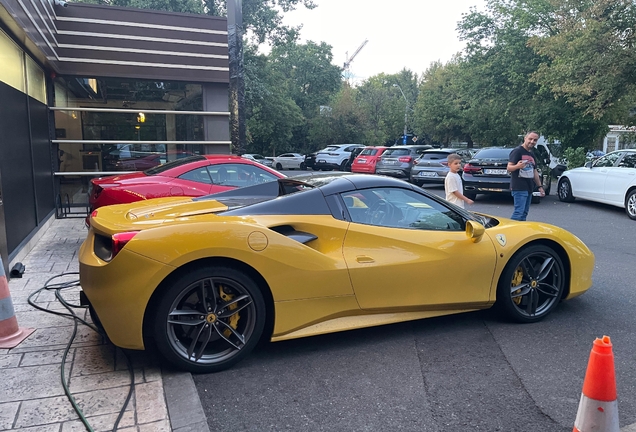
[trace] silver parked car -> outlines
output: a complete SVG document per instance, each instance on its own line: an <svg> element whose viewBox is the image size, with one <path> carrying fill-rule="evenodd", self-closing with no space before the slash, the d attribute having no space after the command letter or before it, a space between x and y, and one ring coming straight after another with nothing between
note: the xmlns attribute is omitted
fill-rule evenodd
<svg viewBox="0 0 636 432"><path fill-rule="evenodd" d="M415 161L424 151L433 148L429 145L409 145L405 146L396 146L387 148L376 165L376 174L385 175L406 179L410 178L411 169Z"/></svg>
<svg viewBox="0 0 636 432"><path fill-rule="evenodd" d="M462 165L472 158L474 151L471 149L431 149L423 152L415 162L411 170L410 182L419 186L426 184L443 184L449 169L447 158L450 154L458 154L462 159Z"/></svg>
<svg viewBox="0 0 636 432"><path fill-rule="evenodd" d="M243 154L242 157L262 164L269 167L273 167L273 163L272 159L269 159L259 154Z"/></svg>

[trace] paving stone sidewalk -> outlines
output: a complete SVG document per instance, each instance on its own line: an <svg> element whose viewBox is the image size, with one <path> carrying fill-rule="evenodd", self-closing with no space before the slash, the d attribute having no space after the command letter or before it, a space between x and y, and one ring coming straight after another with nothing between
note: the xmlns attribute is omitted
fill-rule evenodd
<svg viewBox="0 0 636 432"><path fill-rule="evenodd" d="M37 330L14 349L0 349L0 431L11 430L46 432L66 432L86 430L65 394L61 381L61 364L64 351L73 331L73 320L39 311L28 304L29 295L44 285L48 279L61 273L78 271L77 252L87 233L82 219L62 219L53 221L33 250L21 262L27 267L22 278L10 279L9 287L19 325ZM124 356L94 331L80 323L66 362L66 381L79 406L95 431L111 431L131 387L130 374ZM172 431L160 366L144 352L132 352L131 359L134 371L134 392L117 430L126 431L149 432ZM54 291L43 291L35 297L36 304L47 309L65 312L65 308L55 298ZM63 290L63 297L70 303L79 304L79 287ZM90 322L88 310L77 308L76 313ZM79 275L70 275L51 282L63 282L78 279Z"/></svg>

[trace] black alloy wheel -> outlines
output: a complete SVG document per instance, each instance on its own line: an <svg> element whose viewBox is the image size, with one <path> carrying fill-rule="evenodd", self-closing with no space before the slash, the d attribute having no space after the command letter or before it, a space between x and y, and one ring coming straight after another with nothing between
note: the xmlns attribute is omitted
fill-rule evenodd
<svg viewBox="0 0 636 432"><path fill-rule="evenodd" d="M574 202L575 198L572 193L571 183L567 177L560 179L558 183L558 188L557 192L559 200L563 202L567 202L569 203Z"/></svg>
<svg viewBox="0 0 636 432"><path fill-rule="evenodd" d="M634 190L629 191L626 197L625 202L625 209L627 214L630 219L635 220L636 220L636 189L632 189Z"/></svg>
<svg viewBox="0 0 636 432"><path fill-rule="evenodd" d="M262 293L254 281L234 268L209 266L184 274L163 293L155 312L153 327L154 338L158 349L167 360L179 368L195 373L208 373L221 371L234 365L250 353L258 343L265 327L266 319L266 307Z"/></svg>
<svg viewBox="0 0 636 432"><path fill-rule="evenodd" d="M497 295L497 304L505 315L512 320L523 323L530 323L539 321L549 314L557 305L561 299L566 285L566 275L560 256L552 249L541 244L524 248L515 254L510 260L506 266L499 281Z"/></svg>

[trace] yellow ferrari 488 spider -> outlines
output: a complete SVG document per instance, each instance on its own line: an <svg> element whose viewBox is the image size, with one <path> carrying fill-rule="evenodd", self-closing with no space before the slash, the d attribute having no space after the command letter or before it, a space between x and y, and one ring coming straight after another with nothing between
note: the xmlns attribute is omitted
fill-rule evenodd
<svg viewBox="0 0 636 432"><path fill-rule="evenodd" d="M140 350L153 343L172 364L193 372L213 372L228 368L246 356L261 339L275 341L476 310L496 305L507 317L520 322L536 322L551 312L561 300L578 296L590 288L595 256L577 237L558 227L538 222L520 222L468 212L406 182L382 176L323 174L285 179L199 198L166 198L100 208L92 214L89 234L80 251L80 282L94 320L100 323L115 346Z"/></svg>

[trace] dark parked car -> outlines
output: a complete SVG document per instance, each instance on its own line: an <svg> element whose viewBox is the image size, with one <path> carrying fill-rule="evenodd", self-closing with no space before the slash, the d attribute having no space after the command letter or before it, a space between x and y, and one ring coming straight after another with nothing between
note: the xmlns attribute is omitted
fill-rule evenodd
<svg viewBox="0 0 636 432"><path fill-rule="evenodd" d="M482 194L503 193L510 194L510 175L507 170L507 166L510 152L515 148L490 147L479 150L468 163L464 164L463 171L464 195L470 199L475 200L477 194ZM551 187L551 178L549 168L542 159L535 154L535 160L543 183L545 194L549 196ZM532 202L536 203L540 202L538 187L533 194Z"/></svg>
<svg viewBox="0 0 636 432"><path fill-rule="evenodd" d="M413 166L414 162L424 151L433 148L429 145L412 145L408 146L396 146L388 148L383 154L381 158L376 165L376 174L385 175L401 178L409 179L412 166Z"/></svg>
<svg viewBox="0 0 636 432"><path fill-rule="evenodd" d="M443 184L449 169L447 158L450 154L457 153L462 159L462 165L472 158L474 153L474 149L431 149L423 152L417 160L411 170L410 182L419 186L426 184Z"/></svg>

